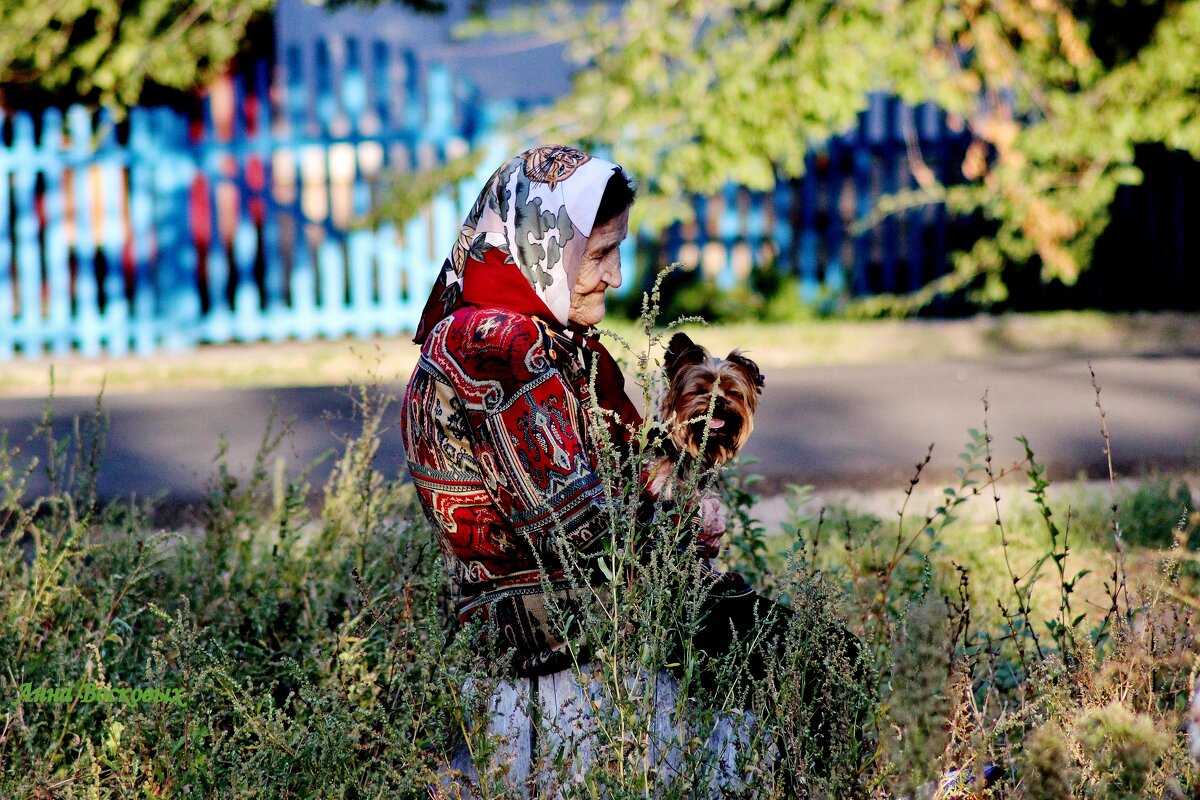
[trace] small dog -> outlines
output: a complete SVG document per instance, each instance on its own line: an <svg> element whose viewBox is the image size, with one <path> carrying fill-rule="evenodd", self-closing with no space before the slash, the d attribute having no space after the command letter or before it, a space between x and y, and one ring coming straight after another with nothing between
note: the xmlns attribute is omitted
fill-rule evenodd
<svg viewBox="0 0 1200 800"><path fill-rule="evenodd" d="M686 334L676 333L669 342L664 362L667 384L659 403L659 419L668 427L668 435L661 445L663 452L654 464L650 484L652 492L665 499L671 499L677 486L694 477L697 469L701 472L700 480L706 481L712 467L732 461L753 430L755 412L764 384L764 378L756 364L735 349L724 359L714 357L704 348L694 343ZM707 418L711 406L711 421Z"/></svg>

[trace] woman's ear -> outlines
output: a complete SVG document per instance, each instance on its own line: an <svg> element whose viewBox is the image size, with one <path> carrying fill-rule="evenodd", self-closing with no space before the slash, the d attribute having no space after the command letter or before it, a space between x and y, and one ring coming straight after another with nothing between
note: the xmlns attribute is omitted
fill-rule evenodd
<svg viewBox="0 0 1200 800"><path fill-rule="evenodd" d="M683 366L690 363L703 363L706 357L706 352L703 348L695 344L685 333L677 332L670 340L664 359L664 367L669 378L673 378L676 372Z"/></svg>

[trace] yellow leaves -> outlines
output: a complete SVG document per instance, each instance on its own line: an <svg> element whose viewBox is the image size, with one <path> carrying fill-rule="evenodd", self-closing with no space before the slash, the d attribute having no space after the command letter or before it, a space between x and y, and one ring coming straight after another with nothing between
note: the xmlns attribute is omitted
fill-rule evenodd
<svg viewBox="0 0 1200 800"><path fill-rule="evenodd" d="M1015 77L1014 55L1006 34L997 24L997 20L987 17L981 17L973 22L974 36L976 43L975 54L979 61L978 70L985 82L991 85L1010 85Z"/></svg>
<svg viewBox="0 0 1200 800"><path fill-rule="evenodd" d="M1074 285L1078 278L1080 270L1077 262L1066 248L1055 242L1047 242L1038 247L1038 252L1043 262L1041 273L1042 281L1047 282L1056 278L1067 285Z"/></svg>
<svg viewBox="0 0 1200 800"><path fill-rule="evenodd" d="M1071 64L1078 69L1082 69L1094 62L1094 55L1088 43L1085 35L1080 32L1075 17L1065 9L1060 9L1056 15L1056 20L1061 49L1064 55Z"/></svg>
<svg viewBox="0 0 1200 800"><path fill-rule="evenodd" d="M1034 193L1026 185L1010 184L1004 188L1004 196L1018 212L1018 225L1021 232L1031 243L1042 261L1042 281L1057 279L1068 285L1074 284L1080 273L1080 266L1066 244L1082 230L1081 222L1061 208L1055 206L1044 197Z"/></svg>
<svg viewBox="0 0 1200 800"><path fill-rule="evenodd" d="M972 123L972 127L977 136L995 146L998 150L1006 151L1011 149L1019 132L1019 127L1010 117L1001 115L993 112L993 113L979 118Z"/></svg>
<svg viewBox="0 0 1200 800"><path fill-rule="evenodd" d="M983 142L976 140L969 145L962 166L963 175L969 180L976 180L982 177L987 168L986 159L986 147Z"/></svg>
<svg viewBox="0 0 1200 800"><path fill-rule="evenodd" d="M977 138L968 148L962 167L964 176L970 180L976 180L985 176L989 170L986 157L988 144L995 149L1000 166L1016 170L1022 169L1027 163L1026 156L1014 147L1022 128L1012 119L1004 109L996 109L971 121L971 128Z"/></svg>
<svg viewBox="0 0 1200 800"><path fill-rule="evenodd" d="M1014 225L1015 231L1030 244L1042 262L1042 280L1057 279L1070 286L1079 278L1080 266L1070 248L1070 243L1084 228L1082 221L1054 202L1044 189L1031 185L1032 169L1044 169L1047 165L1031 165L1027 156L1017 147L1023 128L1003 111L995 111L972 121L972 129L977 138L969 145L962 166L963 176L972 181L982 180L989 190L998 193L1008 211L1004 215ZM989 145L995 152L995 166L988 164Z"/></svg>
<svg viewBox="0 0 1200 800"><path fill-rule="evenodd" d="M1005 25L1018 33L1022 40L1029 42L1044 42L1047 37L1046 14L1054 10L1057 4L1051 0L1034 0L1030 3L1020 2L995 2L996 12Z"/></svg>

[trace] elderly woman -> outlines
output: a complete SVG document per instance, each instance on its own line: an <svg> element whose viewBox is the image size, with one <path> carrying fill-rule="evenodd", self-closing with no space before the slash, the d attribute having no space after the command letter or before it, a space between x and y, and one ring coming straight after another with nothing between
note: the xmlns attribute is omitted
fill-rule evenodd
<svg viewBox="0 0 1200 800"><path fill-rule="evenodd" d="M589 375L597 369L596 401L631 426L641 422L626 394L619 367L588 329L604 317L606 288L621 286L619 245L626 235L635 185L619 166L568 147L542 146L511 159L492 176L474 204L427 303L414 339L422 352L407 389L401 424L410 472L425 511L437 530L461 621L479 616L492 623L516 654L516 670L522 674L547 674L572 665L558 625L549 619L545 577L559 598L568 599L566 584L551 547L555 536L565 534L569 545L584 553L599 548L604 530L603 489L588 436Z"/></svg>
<svg viewBox="0 0 1200 800"><path fill-rule="evenodd" d="M597 551L605 543L604 492L589 434L590 377L595 371L595 402L617 420L609 429L618 445L642 420L626 395L620 369L590 329L604 318L606 288L621 286L619 245L627 234L629 209L636 193L631 179L619 166L569 147L541 146L513 158L492 175L466 219L423 312L415 338L422 352L407 389L401 424L410 473L424 509L437 530L460 619L483 618L515 653L515 670L522 675L546 674L572 666L573 658L559 622L550 619L547 589L569 608L573 598L555 550L561 535L579 555ZM705 609L707 619L693 645L710 654L725 652L732 642L731 626L744 636L767 615L785 624L788 612L759 597L733 572L715 582ZM701 546L710 556L725 526L717 505L701 502ZM759 678L765 670L761 651L744 663Z"/></svg>
<svg viewBox="0 0 1200 800"><path fill-rule="evenodd" d="M514 157L493 174L473 206L427 302L415 338L422 352L408 385L401 424L410 473L427 516L435 526L460 620L481 619L502 648L515 652L514 670L523 675L549 674L569 667L587 654L572 650L555 609L570 609L576 601L558 555L563 540L581 556L602 549L606 534L605 497L586 411L594 402L611 413L610 433L620 447L642 421L626 395L620 369L590 329L605 317L605 289L621 286L619 245L626 235L635 186L620 166L568 147L541 146ZM791 613L754 593L741 577L732 572L715 580L702 609L704 620L692 646L712 656L728 652L734 639L782 642ZM838 680L839 665L857 664L858 643L848 632L844 630L841 659L818 658L813 666L827 675L803 679L802 698L812 705L813 763L822 771L835 726L857 728L862 703L825 705L816 688ZM701 551L711 556L725 525L714 503L701 502ZM764 677L770 660L761 646L742 662L749 675ZM753 635L763 619L775 619L773 630Z"/></svg>

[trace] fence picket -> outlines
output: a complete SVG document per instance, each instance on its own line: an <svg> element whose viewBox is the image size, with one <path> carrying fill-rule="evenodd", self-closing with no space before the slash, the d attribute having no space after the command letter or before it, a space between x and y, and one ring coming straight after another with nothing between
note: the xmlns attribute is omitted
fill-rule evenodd
<svg viewBox="0 0 1200 800"><path fill-rule="evenodd" d="M836 297L841 296L846 285L843 252L845 245L845 222L842 210L842 197L846 188L845 177L843 173L844 145L841 137L834 137L828 144L829 168L827 178L828 227L826 232L825 259L825 289L827 294Z"/></svg>
<svg viewBox="0 0 1200 800"><path fill-rule="evenodd" d="M764 206L769 202L764 193L756 191L749 194L749 205L746 218L746 236L751 262L762 261L765 250L766 237L765 232L765 215Z"/></svg>
<svg viewBox="0 0 1200 800"><path fill-rule="evenodd" d="M769 234L775 246L775 268L784 274L793 274L797 267L794 251L793 199L791 181L779 180L770 195L769 200L773 213L772 226Z"/></svg>
<svg viewBox="0 0 1200 800"><path fill-rule="evenodd" d="M431 286L441 266L441 260L430 262L426 252L427 246L423 241L427 235L427 214L423 214L409 221L404 227L401 249L405 283L405 291L408 301L404 306L401 316L404 328L413 329L417 321L423 299L421 295L422 288Z"/></svg>
<svg viewBox="0 0 1200 800"><path fill-rule="evenodd" d="M129 161L129 175L130 187L129 204L134 284L132 313L134 322L132 328L135 351L140 355L147 355L154 351L156 343L155 316L155 293L151 268L153 224L153 174L148 158L154 147L148 110L134 107L130 112Z"/></svg>
<svg viewBox="0 0 1200 800"><path fill-rule="evenodd" d="M895 110L902 105L890 98L882 103L883 109L880 114L882 118L883 138L880 147L881 184L883 193L890 195L896 193L901 183L899 174L904 168L904 160L899 146L902 141L899 117ZM897 270L900 253L899 222L897 214L890 214L882 221L880 235L882 254L882 292L895 293L901 290L897 274Z"/></svg>
<svg viewBox="0 0 1200 800"><path fill-rule="evenodd" d="M28 113L18 112L13 121L13 190L16 213L15 228L15 255L18 313L17 333L23 354L33 357L41 350L41 257L38 239L38 222L35 202L36 168L37 153L35 148L33 119Z"/></svg>
<svg viewBox="0 0 1200 800"><path fill-rule="evenodd" d="M48 311L46 343L54 354L59 355L69 351L71 346L71 287L64 188L65 154L63 143L63 118L60 109L48 109L43 115L41 148L43 160L44 194L46 287Z"/></svg>
<svg viewBox="0 0 1200 800"><path fill-rule="evenodd" d="M228 188L224 177L227 158L218 120L227 118L228 108L217 108L219 98L209 91L202 101L202 141L206 148L200 162L198 179L191 188L193 201L197 212L193 220L193 232L201 246L202 261L198 259L199 274L203 276L204 292L208 305L200 304L204 316L202 337L209 341L227 341L234 335L231 310L227 299L230 286L230 270L224 235L222 190Z"/></svg>
<svg viewBox="0 0 1200 800"><path fill-rule="evenodd" d="M410 131L421 131L425 121L425 113L422 107L419 87L421 82L415 53L410 49L405 49L399 61L402 78L397 85L403 87L401 104L404 111L404 128Z"/></svg>
<svg viewBox="0 0 1200 800"><path fill-rule="evenodd" d="M15 350L14 316L13 281L15 261L10 235L10 214L11 210L10 191L10 159L8 149L0 147L0 360L10 360ZM0 108L0 130L6 122L6 113Z"/></svg>
<svg viewBox="0 0 1200 800"><path fill-rule="evenodd" d="M455 115L453 79L449 71L444 66L434 64L430 66L427 72L425 84L425 102L427 109L426 123L420 128L427 139L441 143L452 135Z"/></svg>
<svg viewBox="0 0 1200 800"><path fill-rule="evenodd" d="M349 261L349 291L351 331L359 336L366 336L378 329L377 308L374 296L375 286L374 272L375 248L378 240L372 231L360 227L352 230L347 234L347 254ZM370 211L370 192L361 162L362 152L361 147L353 150L351 187L352 212L354 219L360 219ZM363 100L365 106L365 93Z"/></svg>
<svg viewBox="0 0 1200 800"><path fill-rule="evenodd" d="M908 276L907 291L914 291L924 285L925 257L925 249L924 234L930 222L929 207L915 207L904 214L908 264ZM906 136L910 138L919 156L921 153L921 139L925 131L926 104L906 111L904 119ZM915 174L911 169L906 171L906 180L903 185L905 190L916 190L920 187Z"/></svg>
<svg viewBox="0 0 1200 800"><path fill-rule="evenodd" d="M286 274L286 264L284 258L284 242L282 219L287 209L277 203L275 192L275 158L266 159L264 181L267 188L264 199L265 212L262 227L262 251L266 300L264 325L265 335L273 341L282 341L287 337ZM294 220L289 220L292 230L297 229Z"/></svg>
<svg viewBox="0 0 1200 800"><path fill-rule="evenodd" d="M346 281L346 266L343 246L326 232L316 250L320 283L320 298L321 312L318 330L322 335L331 338L344 334L346 330L346 310L345 303Z"/></svg>
<svg viewBox="0 0 1200 800"><path fill-rule="evenodd" d="M98 168L92 161L95 153L91 113L83 106L72 106L68 112L68 124L73 159L72 188L74 214L75 288L77 337L80 350L85 356L95 356L101 352L101 324L99 302L99 285L96 264L97 242L94 228L96 192L94 182Z"/></svg>
<svg viewBox="0 0 1200 800"><path fill-rule="evenodd" d="M256 117L253 138L253 149L257 156L261 173L261 185L256 197L261 209L261 219L258 223L262 264L260 327L263 336L273 341L281 341L286 338L286 314L284 242L280 222L282 215L289 213L277 203L276 156L287 151L283 145L287 135L287 96L278 118L272 112L270 76L266 62L258 62L255 72Z"/></svg>
<svg viewBox="0 0 1200 800"><path fill-rule="evenodd" d="M737 185L727 182L721 193L722 203L720 215L717 222L717 235L723 250L723 262L716 276L717 286L723 290L728 290L736 286L737 280L733 264L733 248L735 239L740 233L740 221L738 216Z"/></svg>
<svg viewBox="0 0 1200 800"><path fill-rule="evenodd" d="M258 193L262 178L260 156L249 146L252 142L249 132L251 121L249 117L251 105L246 93L244 80L239 76L234 81L235 142L244 148L241 156L233 156L227 161L237 176L231 187L239 199L227 210L236 215L233 232L232 248L236 280L233 302L233 317L237 337L243 341L253 341L262 335L261 297L255 274L258 238L253 217L254 196ZM254 124L261 125L261 120L255 118Z"/></svg>
<svg viewBox="0 0 1200 800"><path fill-rule="evenodd" d="M379 293L379 300L377 304L378 328L379 332L386 335L393 335L404 329L404 318L403 311L406 299L402 293L401 273L402 269L398 232L393 224L382 224L374 234Z"/></svg>
<svg viewBox="0 0 1200 800"><path fill-rule="evenodd" d="M816 217L817 191L816 158L810 154L806 159L806 170L801 182L802 189L800 227L801 232L799 257L800 265L800 290L802 302L811 303L815 301L819 292L818 265L818 237L815 225Z"/></svg>
<svg viewBox="0 0 1200 800"><path fill-rule="evenodd" d="M329 44L327 40L323 39L317 41L315 48L313 78L317 121L321 131L327 137L332 135L338 111L337 104L333 89L333 68Z"/></svg>
<svg viewBox="0 0 1200 800"><path fill-rule="evenodd" d="M952 164L949 132L944 113L936 109L932 116L937 123L932 136L932 145L936 166L935 173L939 181L945 186L955 182L958 168ZM944 265L947 254L947 228L949 215L945 204L937 204L933 209L933 262L938 265ZM944 303L942 297L934 301L934 311L940 311Z"/></svg>
<svg viewBox="0 0 1200 800"><path fill-rule="evenodd" d="M393 102L391 95L391 60L388 44L382 40L375 40L371 47L371 72L372 78L368 85L372 107L379 130L386 131L391 129L392 120L391 109Z"/></svg>
<svg viewBox="0 0 1200 800"><path fill-rule="evenodd" d="M290 134L296 139L307 133L305 123L308 105L306 99L307 87L304 79L305 73L303 53L298 46L292 45L287 48L286 55L284 112Z"/></svg>
<svg viewBox="0 0 1200 800"><path fill-rule="evenodd" d="M130 337L129 314L124 271L124 255L125 235L122 202L125 195L122 153L117 144L116 122L110 111L102 108L99 118L98 165L101 191L99 197L101 206L100 250L104 257L103 302L101 323L107 352L115 356L125 355L128 351Z"/></svg>
<svg viewBox="0 0 1200 800"><path fill-rule="evenodd" d="M303 341L313 338L317 333L316 292L316 268L313 262L315 250L310 243L309 225L301 223L297 228L295 236L295 255L292 269L291 292L292 312L289 316L292 334Z"/></svg>
<svg viewBox="0 0 1200 800"><path fill-rule="evenodd" d="M350 37L345 40L345 56L341 87L342 109L348 119L350 135L355 136L360 134L364 114L367 108L367 93L360 53L360 44L358 39Z"/></svg>
<svg viewBox="0 0 1200 800"><path fill-rule="evenodd" d="M853 154L853 165L855 200L855 224L864 219L871 211L873 157L870 149L866 145L865 126L860 121L859 134ZM868 270L871 252L871 236L869 232L854 235L854 273L853 280L855 293L868 294Z"/></svg>
<svg viewBox="0 0 1200 800"><path fill-rule="evenodd" d="M163 303L162 313L164 329L162 339L163 347L171 351L194 346L199 338L198 324L201 311L198 292L197 255L193 245L189 215L191 188L198 168L191 156L184 121L165 108L156 109L153 117L155 138L168 155L159 162L155 175L156 205L156 229L158 236L160 267L158 271L159 295Z"/></svg>
<svg viewBox="0 0 1200 800"><path fill-rule="evenodd" d="M244 159L238 166L239 179L236 188L240 202L237 206L237 217L232 246L237 278L233 306L233 315L238 338L243 341L252 341L262 336L261 297L255 275L255 264L257 257L258 233L253 222L251 188L247 179L247 171L251 166L249 159Z"/></svg>
<svg viewBox="0 0 1200 800"><path fill-rule="evenodd" d="M357 336L364 337L378 330L378 323L374 298L374 263L376 238L372 232L364 230L355 230L348 234L346 248L349 265L349 331Z"/></svg>

